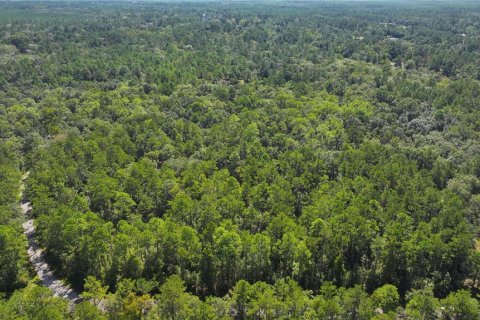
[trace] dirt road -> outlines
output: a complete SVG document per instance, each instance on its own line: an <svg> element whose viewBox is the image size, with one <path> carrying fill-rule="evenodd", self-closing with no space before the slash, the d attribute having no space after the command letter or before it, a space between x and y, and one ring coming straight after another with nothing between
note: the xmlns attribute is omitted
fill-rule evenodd
<svg viewBox="0 0 480 320"><path fill-rule="evenodd" d="M39 246L34 237L35 231L34 223L33 219L31 219L22 224L24 232L28 239L28 252L29 258L35 270L43 285L47 287L53 291L54 295L60 297L68 299L72 303L76 303L80 301L80 298L77 292L76 292L61 280L54 275L44 256L43 251ZM28 217L28 212L31 208L29 201L24 203L21 203L22 210L25 216Z"/></svg>

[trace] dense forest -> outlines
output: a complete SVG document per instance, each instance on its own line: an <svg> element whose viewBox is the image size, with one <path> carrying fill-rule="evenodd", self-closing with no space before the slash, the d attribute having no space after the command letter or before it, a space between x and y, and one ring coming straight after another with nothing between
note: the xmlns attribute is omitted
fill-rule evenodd
<svg viewBox="0 0 480 320"><path fill-rule="evenodd" d="M480 320L480 91L480 3L476 2L182 2L8 2L0 2L0 319L365 319ZM54 272L80 294L83 301L71 304L42 285L29 261L20 202L31 202L36 238Z"/></svg>

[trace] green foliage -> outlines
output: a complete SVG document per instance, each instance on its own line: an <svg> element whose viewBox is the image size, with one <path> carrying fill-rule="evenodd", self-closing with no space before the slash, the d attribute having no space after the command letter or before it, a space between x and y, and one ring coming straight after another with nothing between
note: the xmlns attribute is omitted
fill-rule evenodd
<svg viewBox="0 0 480 320"><path fill-rule="evenodd" d="M84 290L81 295L82 298L92 302L94 305L98 305L106 296L106 294L108 290L108 286L102 286L100 282L100 281L91 276L89 276L85 279ZM87 310L87 307L85 307L85 310Z"/></svg>
<svg viewBox="0 0 480 320"><path fill-rule="evenodd" d="M411 298L408 302L406 306L406 313L410 318L415 319L427 320L432 319L438 319L441 311L440 308L440 303L438 299L434 297L431 289L425 289L421 290L418 290L411 293Z"/></svg>
<svg viewBox="0 0 480 320"><path fill-rule="evenodd" d="M372 295L372 299L373 305L377 308L382 309L386 313L393 311L399 306L400 298L396 287L392 285L387 284L375 290Z"/></svg>
<svg viewBox="0 0 480 320"><path fill-rule="evenodd" d="M16 289L25 285L29 275L26 265L27 258L25 249L26 245L26 241L25 237L19 235L19 231L11 226L0 225L0 292L10 293Z"/></svg>
<svg viewBox="0 0 480 320"><path fill-rule="evenodd" d="M446 298L441 301L443 307L443 311L447 319L470 319L474 320L480 318L480 308L478 300L472 298L469 292L464 290L463 290L449 294Z"/></svg>
<svg viewBox="0 0 480 320"><path fill-rule="evenodd" d="M480 225L480 183L479 132L480 76L479 5L473 2L405 4L391 3L311 3L274 5L270 3L175 3L70 3L61 8L50 2L23 3L0 2L0 280L1 308L9 318L42 316L84 319L387 319L476 319L478 314L477 291L480 276L477 231ZM37 229L35 236L56 273L74 286L86 300L66 315L64 303L28 283L29 275L18 206L22 172L29 172L22 200L31 201ZM17 307L28 300L39 313ZM41 300L60 306L52 311Z"/></svg>
<svg viewBox="0 0 480 320"><path fill-rule="evenodd" d="M21 230L18 220L19 211L18 204L20 189L20 182L21 176L19 168L19 158L14 141L10 140L3 140L0 144L0 295L10 295L16 289L24 287L27 283L30 276L28 266L28 258L25 250L27 241Z"/></svg>
<svg viewBox="0 0 480 320"><path fill-rule="evenodd" d="M73 315L73 319L78 320L106 320L107 316L102 313L98 308L87 301L83 301L76 305L75 308Z"/></svg>
<svg viewBox="0 0 480 320"><path fill-rule="evenodd" d="M176 275L173 275L166 279L165 283L160 288L160 293L158 299L158 304L151 314L153 319L167 319L171 320L178 319L195 319L195 312L202 311L197 309L200 304L197 297L191 295L185 292L186 287L180 277Z"/></svg>
<svg viewBox="0 0 480 320"><path fill-rule="evenodd" d="M16 291L7 302L0 304L0 314L2 314L2 319L30 319L35 320L46 319L59 320L68 318L68 303L63 299L53 296L52 292L47 288L30 283L27 287Z"/></svg>

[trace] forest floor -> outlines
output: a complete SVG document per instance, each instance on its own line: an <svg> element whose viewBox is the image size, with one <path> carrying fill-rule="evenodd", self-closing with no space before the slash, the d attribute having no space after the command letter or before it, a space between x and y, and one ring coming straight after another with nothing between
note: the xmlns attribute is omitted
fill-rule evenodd
<svg viewBox="0 0 480 320"><path fill-rule="evenodd" d="M46 261L43 251L40 247L35 239L35 228L33 219L30 219L22 224L24 230L24 234L27 236L28 242L28 256L37 274L43 285L49 288L55 296L61 297L69 300L73 304L79 302L80 298L78 293L60 279L55 276L52 270ZM29 202L22 202L21 204L22 211L25 217L28 217L28 214L31 209L31 206ZM28 172L23 176L21 194L23 190L23 180L28 177Z"/></svg>

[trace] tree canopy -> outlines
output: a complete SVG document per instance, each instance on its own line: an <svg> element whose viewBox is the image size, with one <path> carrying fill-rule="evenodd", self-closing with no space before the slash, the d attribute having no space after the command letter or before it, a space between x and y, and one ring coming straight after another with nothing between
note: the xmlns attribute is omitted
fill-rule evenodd
<svg viewBox="0 0 480 320"><path fill-rule="evenodd" d="M341 3L327 2L231 3L67 2L0 2L0 314L11 319L480 319L478 295L480 276L480 108L480 6L476 2ZM28 263L26 236L22 235L19 201L31 201L37 239L55 273L80 292L84 301L72 307L40 285Z"/></svg>

